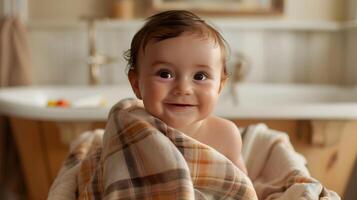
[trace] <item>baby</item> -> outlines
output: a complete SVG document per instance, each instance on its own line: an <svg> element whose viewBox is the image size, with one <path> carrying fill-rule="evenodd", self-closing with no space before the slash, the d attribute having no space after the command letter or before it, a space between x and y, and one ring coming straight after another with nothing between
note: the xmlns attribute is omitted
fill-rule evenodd
<svg viewBox="0 0 357 200"><path fill-rule="evenodd" d="M226 43L220 33L196 15L187 11L166 11L149 17L147 22L135 35L131 43L131 48L125 53L128 61L128 77L133 90L137 98L141 99L147 112L190 137L215 149L224 155L243 171L247 173L241 154L242 143L239 131L235 124L228 120L212 115L212 112L227 79L226 58Z"/></svg>

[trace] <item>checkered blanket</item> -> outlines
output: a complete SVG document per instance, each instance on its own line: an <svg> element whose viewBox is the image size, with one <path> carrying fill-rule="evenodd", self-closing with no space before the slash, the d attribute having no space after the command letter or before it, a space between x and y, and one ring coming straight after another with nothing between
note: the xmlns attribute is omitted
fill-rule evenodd
<svg viewBox="0 0 357 200"><path fill-rule="evenodd" d="M168 126L164 123L145 112L140 101L127 99L120 102L112 108L104 133L100 130L83 134L77 141L72 144L70 152L49 192L48 199L160 199L257 199L257 195L249 178L238 168L224 156L208 146L201 143Z"/></svg>
<svg viewBox="0 0 357 200"><path fill-rule="evenodd" d="M295 151L291 143L287 134L279 131L270 129L264 124L257 124L255 125L250 125L242 131L243 146L242 153L246 165L251 179L259 199L270 200L339 200L341 199L337 193L324 187L324 185L312 177L311 176L306 166L306 161L304 157Z"/></svg>

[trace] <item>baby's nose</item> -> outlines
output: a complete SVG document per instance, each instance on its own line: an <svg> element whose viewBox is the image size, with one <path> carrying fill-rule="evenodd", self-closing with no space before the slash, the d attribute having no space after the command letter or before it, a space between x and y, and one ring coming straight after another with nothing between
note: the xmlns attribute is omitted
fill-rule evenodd
<svg viewBox="0 0 357 200"><path fill-rule="evenodd" d="M193 92L193 90L191 82L188 80L182 79L184 80L178 80L173 90L173 94L176 95L191 95Z"/></svg>

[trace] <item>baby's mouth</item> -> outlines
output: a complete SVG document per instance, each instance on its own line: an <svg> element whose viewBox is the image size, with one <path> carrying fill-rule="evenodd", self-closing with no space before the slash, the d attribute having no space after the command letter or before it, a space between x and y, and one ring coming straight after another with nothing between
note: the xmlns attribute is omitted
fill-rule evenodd
<svg viewBox="0 0 357 200"><path fill-rule="evenodd" d="M187 104L182 104L170 103L169 105L173 106L184 107L190 107L195 105Z"/></svg>
<svg viewBox="0 0 357 200"><path fill-rule="evenodd" d="M175 109L180 109L191 108L196 106L195 104L183 103L166 103L167 106Z"/></svg>

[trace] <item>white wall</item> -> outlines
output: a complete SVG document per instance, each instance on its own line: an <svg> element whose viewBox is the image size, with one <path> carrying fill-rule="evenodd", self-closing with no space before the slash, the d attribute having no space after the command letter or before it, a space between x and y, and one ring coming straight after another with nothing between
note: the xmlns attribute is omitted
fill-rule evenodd
<svg viewBox="0 0 357 200"><path fill-rule="evenodd" d="M346 62L345 64L346 68L345 75L346 83L350 85L357 85L357 58L356 54L357 50L357 1L355 0L348 0L348 17L349 21L354 21L356 26L352 29L347 30L345 34L346 40L345 39L346 45L346 56L345 58Z"/></svg>
<svg viewBox="0 0 357 200"><path fill-rule="evenodd" d="M245 81L250 82L271 82L294 83L316 83L339 84L343 83L344 74L342 69L344 48L342 34L334 31L316 31L269 30L252 28L239 29L221 28L225 37L230 45L232 50L232 63L234 60L234 55L238 52L242 53L248 57L251 62L251 67ZM86 62L87 56L87 34L85 28L61 29L47 29L35 28L30 30L30 37L32 52L35 84L86 84L87 79L88 69ZM124 72L126 63L122 56L123 52L129 48L130 42L132 37L139 26L130 26L131 28L124 29L116 28L99 28L98 35L97 45L100 52L107 55L119 58L119 62L115 64L105 66L101 69L103 84L110 84L127 83L127 79ZM221 24L216 24L219 28Z"/></svg>
<svg viewBox="0 0 357 200"><path fill-rule="evenodd" d="M355 0L347 0L347 4L348 20L357 20L357 1Z"/></svg>
<svg viewBox="0 0 357 200"><path fill-rule="evenodd" d="M4 7L3 3L4 5L4 0L0 0L0 16L3 16L4 12L3 14Z"/></svg>
<svg viewBox="0 0 357 200"><path fill-rule="evenodd" d="M346 59L346 73L345 71L346 77L346 83L349 85L357 85L357 58L356 54L357 50L357 29L349 31L346 34L346 52L347 50Z"/></svg>
<svg viewBox="0 0 357 200"><path fill-rule="evenodd" d="M356 51L355 32L351 31L345 34L334 31L318 30L314 31L298 30L278 30L258 28L238 29L223 28L223 32L230 44L233 52L243 52L252 62L252 66L245 81L252 82L315 83L338 84L355 84L356 56L351 55ZM33 74L34 84L86 84L87 80L88 68L86 63L87 55L87 34L84 25L80 28L57 28L42 26L30 26L30 41L32 52L34 73ZM105 66L101 69L103 84L128 83L124 71L126 64L122 56L123 52L128 49L132 37L139 25L125 29L119 28L99 28L97 44L98 50L107 55L118 57L119 63ZM279 17L282 21L286 20L317 21L336 21L345 18L347 14L343 12L346 1L350 10L352 4L354 9L348 11L348 16L352 16L356 9L356 1L352 0L286 0L284 16ZM97 14L105 13L105 8L111 4L109 0L104 1L100 6L97 0L65 0L61 1L51 0L31 0L30 9L30 19L36 20L45 18L49 19L77 19L80 15L93 12ZM136 1L136 5L141 6L140 1ZM97 4L99 10L93 11Z"/></svg>
<svg viewBox="0 0 357 200"><path fill-rule="evenodd" d="M0 0L0 16L11 15L15 15L19 16L22 21L26 22L28 18L28 0L15 0L17 1L11 0Z"/></svg>

